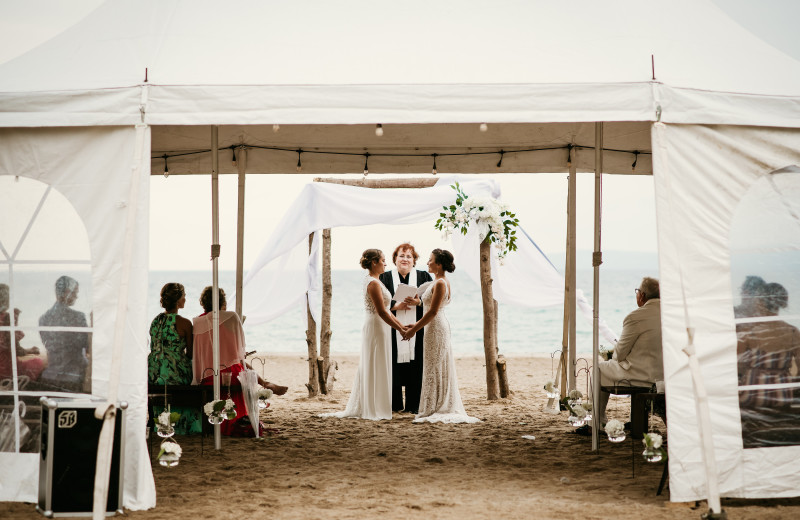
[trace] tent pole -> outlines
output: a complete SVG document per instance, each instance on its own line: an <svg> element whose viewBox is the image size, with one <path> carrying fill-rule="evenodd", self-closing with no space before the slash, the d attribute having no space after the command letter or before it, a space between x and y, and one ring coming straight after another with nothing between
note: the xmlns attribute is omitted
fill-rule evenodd
<svg viewBox="0 0 800 520"><path fill-rule="evenodd" d="M560 360L560 371L559 380L560 394L561 398L565 397L569 390L567 379L567 360L569 356L569 296L570 290L569 277L565 275L564 282L563 319L562 350ZM570 257L569 216L569 210L567 213L568 221L567 226L566 241L565 272L569 273ZM569 207L569 197L568 195L567 208Z"/></svg>
<svg viewBox="0 0 800 520"><path fill-rule="evenodd" d="M597 412L600 389L599 352L599 306L600 302L599 291L600 266L602 262L601 237L602 189L603 149L603 122L595 122L595 167L594 232L594 250L592 262L593 268L593 324L592 333L593 343L592 366L592 407L593 411L592 436L592 451L598 451L598 440L600 423Z"/></svg>
<svg viewBox="0 0 800 520"><path fill-rule="evenodd" d="M218 260L220 251L219 238L219 185L218 126L214 125L211 127L212 191L212 244L211 249L212 267L212 356L214 369L213 374L213 390L214 400L220 400L220 368L219 341L219 283ZM214 442L216 451L221 449L221 432L219 424L214 424Z"/></svg>
<svg viewBox="0 0 800 520"><path fill-rule="evenodd" d="M238 200L237 223L237 246L236 269L236 284L235 288L236 294L236 312L244 322L243 309L243 296L242 292L243 282L243 259L244 237L244 221L246 166L247 152L243 146L238 149L237 165L238 173Z"/></svg>
<svg viewBox="0 0 800 520"><path fill-rule="evenodd" d="M569 164L569 188L568 206L569 260L567 275L569 287L569 341L568 364L568 385L570 391L576 388L576 378L575 374L576 358L576 193L577 183L576 160L572 159Z"/></svg>

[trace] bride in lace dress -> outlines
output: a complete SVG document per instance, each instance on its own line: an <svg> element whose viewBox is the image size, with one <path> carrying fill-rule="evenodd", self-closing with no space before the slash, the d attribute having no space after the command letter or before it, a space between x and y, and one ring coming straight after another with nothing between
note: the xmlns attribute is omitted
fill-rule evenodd
<svg viewBox="0 0 800 520"><path fill-rule="evenodd" d="M420 328L425 327L424 334L423 377L419 411L413 422L473 423L481 421L477 418L468 416L464 408L459 391L454 359L452 351L450 326L443 309L451 302L450 284L444 273L455 271L453 256L448 250L434 249L427 264L428 270L434 277L434 281L426 283L421 289L425 314L403 337L412 337Z"/></svg>
<svg viewBox="0 0 800 520"><path fill-rule="evenodd" d="M392 384L391 369L391 326L402 332L408 328L403 326L389 310L391 295L378 277L385 269L386 264L384 254L378 249L368 249L362 254L360 265L369 272L364 281L364 292L365 320L362 332L362 347L360 361L348 403L344 411L332 413L319 414L323 417L356 418L375 420L392 419L391 388Z"/></svg>

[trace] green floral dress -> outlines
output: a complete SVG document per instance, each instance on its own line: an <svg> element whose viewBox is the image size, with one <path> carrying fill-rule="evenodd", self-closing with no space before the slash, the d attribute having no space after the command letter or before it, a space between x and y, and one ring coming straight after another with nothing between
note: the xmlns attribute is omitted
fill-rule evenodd
<svg viewBox="0 0 800 520"><path fill-rule="evenodd" d="M192 363L185 353L186 344L183 338L179 335L175 326L177 314L160 313L153 321L150 328L151 351L148 357L148 381L152 384L190 384L192 380ZM179 408L175 407L170 410L181 415L174 427L177 434L201 433L201 415L200 410L191 408ZM163 410L163 406L155 406L156 418Z"/></svg>

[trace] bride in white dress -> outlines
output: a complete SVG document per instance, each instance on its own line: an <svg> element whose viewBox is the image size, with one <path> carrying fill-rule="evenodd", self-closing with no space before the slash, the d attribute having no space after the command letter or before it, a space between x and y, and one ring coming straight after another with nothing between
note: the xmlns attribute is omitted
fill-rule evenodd
<svg viewBox="0 0 800 520"><path fill-rule="evenodd" d="M434 281L423 285L421 298L425 309L423 317L405 333L403 337L411 337L424 326L424 347L422 384L419 411L413 422L473 423L481 421L477 418L468 416L464 408L459 391L454 359L451 346L451 330L443 309L451 302L451 289L445 273L455 271L453 256L448 250L435 249L431 254L428 264L428 270L434 277Z"/></svg>
<svg viewBox="0 0 800 520"><path fill-rule="evenodd" d="M360 361L348 403L344 411L332 413L319 414L323 417L356 418L375 420L392 419L391 394L392 379L391 364L391 326L402 332L408 328L403 326L389 310L391 295L378 277L385 270L386 264L384 254L378 249L367 249L362 255L360 263L363 268L368 270L363 289L365 312L365 320L362 332L362 347Z"/></svg>

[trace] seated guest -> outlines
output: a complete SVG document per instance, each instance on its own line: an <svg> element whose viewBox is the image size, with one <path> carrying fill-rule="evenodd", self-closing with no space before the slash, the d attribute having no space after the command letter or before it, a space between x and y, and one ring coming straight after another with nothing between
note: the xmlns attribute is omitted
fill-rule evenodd
<svg viewBox="0 0 800 520"><path fill-rule="evenodd" d="M187 385L192 383L192 369L193 335L192 322L178 314L179 309L183 308L186 300L184 286L179 283L167 283L162 287L160 302L165 311L156 316L150 325L150 353L148 357L148 380L149 384L170 385ZM198 433L202 432L201 411L195 408L185 407L177 408L172 406L171 411L179 413L180 417L174 427L177 434ZM163 407L156 406L155 416L161 413Z"/></svg>
<svg viewBox="0 0 800 520"><path fill-rule="evenodd" d="M233 420L224 421L221 425L223 435L242 436L252 436L253 434L243 400L238 375L245 368L253 368L245 362L245 336L240 319L235 312L226 310L225 292L219 288L219 366L222 370L220 374L230 374L230 390L222 387L221 398L226 399L228 390L236 406L237 417ZM212 342L213 318L212 307L213 289L209 285L201 293L200 302L205 312L193 319L194 347L193 366L194 384L213 385L213 376L216 369L213 360ZM286 394L287 387L265 382L259 375L258 382L261 386L271 389L276 395Z"/></svg>
<svg viewBox="0 0 800 520"><path fill-rule="evenodd" d="M59 330L57 331L40 331L40 336L47 353L48 365L42 374L40 380L61 390L76 392L88 391L86 380L90 351L90 333L85 331L75 332ZM56 303L39 318L39 325L43 327L88 327L85 314L71 308L78 298L79 286L78 281L68 276L60 276L55 284Z"/></svg>
<svg viewBox="0 0 800 520"><path fill-rule="evenodd" d="M779 385L795 382L800 362L800 330L782 320L772 320L752 323L746 328L737 327L737 351L741 386L762 385ZM792 404L794 387L774 388L764 389L740 390L740 405L743 417L748 416L747 411L756 412L762 416L769 415L771 410L788 409ZM755 316L778 316L780 309L788 307L788 291L779 283L766 283L761 287Z"/></svg>
<svg viewBox="0 0 800 520"><path fill-rule="evenodd" d="M598 362L601 378L601 386L610 386L623 385L651 387L657 380L663 380L664 376L663 365L659 281L646 276L642 281L640 287L635 290L638 308L631 312L624 320L621 335L615 347L612 359ZM601 425L606 423L606 409L610 393L601 390L598 403L598 415Z"/></svg>
<svg viewBox="0 0 800 520"><path fill-rule="evenodd" d="M37 381L44 368L44 362L37 347L26 349L19 344L25 335L21 330L15 330L14 353L16 358L17 376L27 376L30 380ZM13 377L12 365L11 332L0 332L0 380L9 379ZM10 327L9 300L9 286L5 284L0 284L0 326ZM18 326L20 310L14 308L14 324Z"/></svg>

